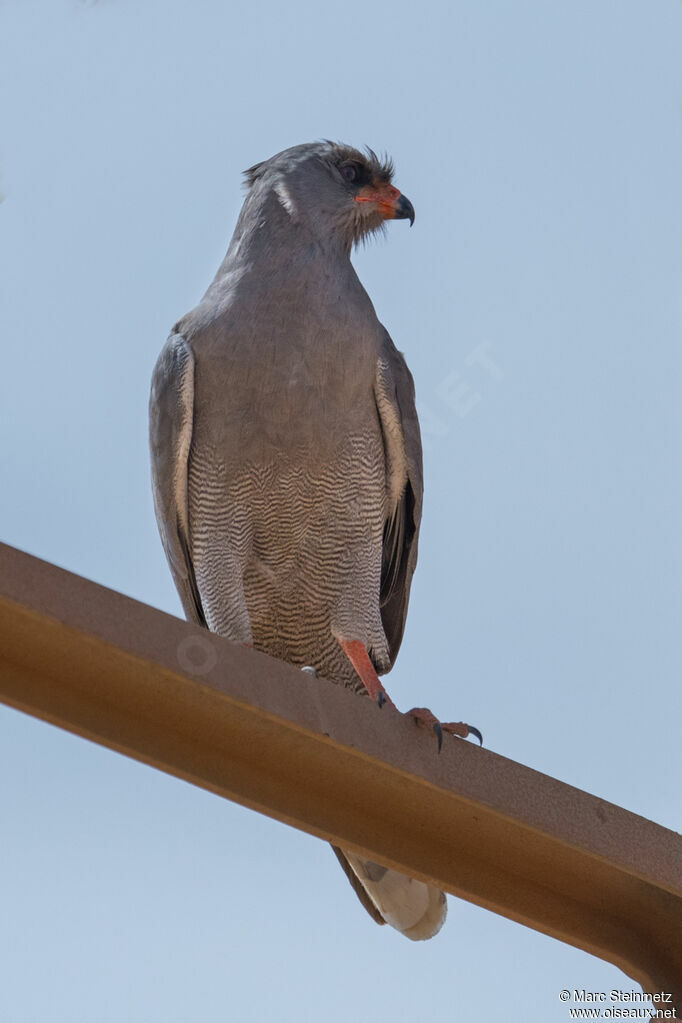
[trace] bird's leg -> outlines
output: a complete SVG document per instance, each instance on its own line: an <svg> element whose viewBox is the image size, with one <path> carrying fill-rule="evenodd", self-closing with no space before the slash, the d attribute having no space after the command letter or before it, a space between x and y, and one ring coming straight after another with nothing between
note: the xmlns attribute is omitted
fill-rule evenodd
<svg viewBox="0 0 682 1023"><path fill-rule="evenodd" d="M337 637L339 643L364 685L370 697L381 707L386 704L394 706L379 678L365 646L361 641L344 639Z"/></svg>
<svg viewBox="0 0 682 1023"><path fill-rule="evenodd" d="M395 706L386 692L377 674L364 644L358 640L348 640L337 637L338 641L363 683L370 697L378 703L380 707L386 704ZM428 727L434 732L438 742L438 751L441 752L443 732L465 738L471 735L475 736L482 745L482 735L478 729L463 722L453 723L441 723L430 710L423 708L414 708L406 713L419 723Z"/></svg>
<svg viewBox="0 0 682 1023"><path fill-rule="evenodd" d="M425 725L435 732L438 742L438 749L440 753L443 732L464 738L474 735L483 745L482 734L478 729L463 722L453 723L441 723L428 708L414 708L406 712L419 723Z"/></svg>

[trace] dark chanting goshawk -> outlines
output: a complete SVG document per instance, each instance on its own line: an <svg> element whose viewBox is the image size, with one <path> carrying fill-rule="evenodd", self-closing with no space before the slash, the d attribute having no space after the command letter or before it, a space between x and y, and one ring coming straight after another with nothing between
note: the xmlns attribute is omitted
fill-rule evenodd
<svg viewBox="0 0 682 1023"><path fill-rule="evenodd" d="M390 701L378 676L391 670L401 644L417 550L422 502L422 455L412 376L381 322L350 261L351 247L391 219L415 219L412 204L392 185L393 165L345 145L322 142L293 147L246 171L248 191L227 255L201 302L175 325L155 367L149 408L154 500L161 537L187 618L221 635L318 674L383 704ZM447 898L438 889L340 849L334 849L352 885L370 915L415 940L432 937L444 923ZM408 713L435 730L440 745L443 730L464 737L474 730L462 723L442 724L421 707Z"/></svg>

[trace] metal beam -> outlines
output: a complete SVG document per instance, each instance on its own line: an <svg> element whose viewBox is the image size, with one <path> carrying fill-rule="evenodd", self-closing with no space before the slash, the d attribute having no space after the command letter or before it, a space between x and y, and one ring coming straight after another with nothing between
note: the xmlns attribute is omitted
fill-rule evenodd
<svg viewBox="0 0 682 1023"><path fill-rule="evenodd" d="M447 891L614 963L648 992L668 992L682 1017L682 837L612 804L473 745L452 739L437 756L431 737L389 706L382 709L327 681L316 678L4 545L0 545L0 701L301 829L442 887Z"/></svg>

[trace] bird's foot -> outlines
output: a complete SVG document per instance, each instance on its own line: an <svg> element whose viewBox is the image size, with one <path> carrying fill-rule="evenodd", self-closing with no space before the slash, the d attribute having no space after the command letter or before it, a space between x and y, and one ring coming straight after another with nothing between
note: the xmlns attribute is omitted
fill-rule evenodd
<svg viewBox="0 0 682 1023"><path fill-rule="evenodd" d="M444 723L439 721L428 708L414 708L407 712L418 724L423 725L431 729L436 736L438 743L438 753L442 748L443 732L465 739L472 735L477 738L482 747L483 742L482 735L478 729L463 722L456 722Z"/></svg>
<svg viewBox="0 0 682 1023"><path fill-rule="evenodd" d="M350 640L337 636L337 640L362 681L369 696L377 703L380 708L387 704L395 707L383 686L378 676L365 645L360 640ZM481 732L476 728L463 722L453 723L442 723L427 708L414 708L406 713L419 723L430 728L436 736L438 743L438 752L442 747L443 731L462 738L473 735L483 744Z"/></svg>

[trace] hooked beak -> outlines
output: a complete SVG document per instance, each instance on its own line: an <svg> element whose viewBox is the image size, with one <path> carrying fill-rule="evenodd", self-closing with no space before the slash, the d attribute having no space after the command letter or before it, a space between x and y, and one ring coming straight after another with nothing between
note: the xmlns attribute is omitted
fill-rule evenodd
<svg viewBox="0 0 682 1023"><path fill-rule="evenodd" d="M412 203L405 196L401 194L398 200L394 219L409 219L411 227L413 225L415 218L415 212Z"/></svg>
<svg viewBox="0 0 682 1023"><path fill-rule="evenodd" d="M373 203L384 219L409 219L411 227L415 219L415 211L410 201L393 186L388 184L383 184L378 186L370 185L364 186L355 197L355 201L359 203Z"/></svg>

